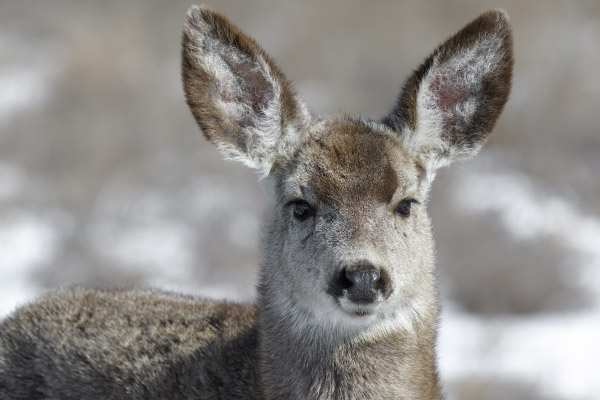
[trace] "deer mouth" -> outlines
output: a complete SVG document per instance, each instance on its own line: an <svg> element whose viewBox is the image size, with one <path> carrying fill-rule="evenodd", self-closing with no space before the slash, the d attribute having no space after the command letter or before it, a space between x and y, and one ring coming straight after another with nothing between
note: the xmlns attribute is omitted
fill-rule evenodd
<svg viewBox="0 0 600 400"><path fill-rule="evenodd" d="M344 296L336 299L341 309L346 313L354 317L365 317L373 315L384 301L379 300L367 303L357 303L351 300Z"/></svg>

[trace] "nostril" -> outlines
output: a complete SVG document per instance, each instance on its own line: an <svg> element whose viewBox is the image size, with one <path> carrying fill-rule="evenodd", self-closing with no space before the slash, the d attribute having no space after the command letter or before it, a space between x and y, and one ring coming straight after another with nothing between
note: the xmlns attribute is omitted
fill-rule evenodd
<svg viewBox="0 0 600 400"><path fill-rule="evenodd" d="M347 289L351 287L354 283L354 280L352 279L352 275L347 269L343 269L340 275L339 276L338 282L341 289Z"/></svg>

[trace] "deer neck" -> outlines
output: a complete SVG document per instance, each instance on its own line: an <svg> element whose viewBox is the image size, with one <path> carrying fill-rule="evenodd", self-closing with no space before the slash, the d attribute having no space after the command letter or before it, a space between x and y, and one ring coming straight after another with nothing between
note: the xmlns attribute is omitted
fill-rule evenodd
<svg viewBox="0 0 600 400"><path fill-rule="evenodd" d="M298 315L291 316L289 310L283 311L279 304L273 304L270 293L259 293L259 309L258 390L265 399L289 398L294 399L424 398L433 399L441 398L439 390L434 351L436 338L438 309L437 300L426 310L428 318L412 321L411 326L386 324L374 329L367 328L355 330L318 326ZM263 285L259 290L270 290Z"/></svg>

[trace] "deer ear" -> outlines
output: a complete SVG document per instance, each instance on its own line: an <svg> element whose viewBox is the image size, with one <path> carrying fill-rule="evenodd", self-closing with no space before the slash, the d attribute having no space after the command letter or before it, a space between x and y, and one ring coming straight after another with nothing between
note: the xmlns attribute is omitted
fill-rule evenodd
<svg viewBox="0 0 600 400"><path fill-rule="evenodd" d="M292 150L300 134L310 124L310 117L304 105L295 94L291 86L274 63L253 39L249 38L219 13L204 6L193 6L188 12L183 31L182 48L182 80L187 102L202 132L212 142L229 158L237 159L264 174L268 173L280 157L286 157Z"/></svg>
<svg viewBox="0 0 600 400"><path fill-rule="evenodd" d="M436 169L458 159L465 159L477 153L486 140L502 110L510 92L513 62L511 26L506 13L500 10L491 10L481 15L435 50L407 81L397 102L384 122L397 131L408 149L419 158L431 177Z"/></svg>

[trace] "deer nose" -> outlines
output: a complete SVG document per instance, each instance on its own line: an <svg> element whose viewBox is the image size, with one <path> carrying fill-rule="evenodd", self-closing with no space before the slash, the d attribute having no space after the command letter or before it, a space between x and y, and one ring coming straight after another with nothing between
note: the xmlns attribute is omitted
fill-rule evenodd
<svg viewBox="0 0 600 400"><path fill-rule="evenodd" d="M347 281L346 295L348 299L355 303L373 303L377 299L379 290L377 288L377 283L380 279L380 272L374 268L362 269L349 269L344 270L344 274Z"/></svg>
<svg viewBox="0 0 600 400"><path fill-rule="evenodd" d="M371 263L364 261L342 269L341 273L337 277L335 284L337 290L335 290L340 297L344 296L353 303L362 304L368 304L373 303L379 299L380 295L386 295L388 291L389 279L386 278L387 274L381 272L381 270L373 266Z"/></svg>

